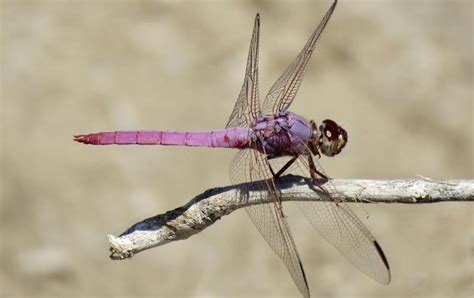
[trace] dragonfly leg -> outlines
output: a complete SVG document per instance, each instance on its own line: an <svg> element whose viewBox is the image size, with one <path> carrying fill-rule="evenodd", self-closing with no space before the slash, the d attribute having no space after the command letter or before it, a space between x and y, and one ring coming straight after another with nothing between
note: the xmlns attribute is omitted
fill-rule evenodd
<svg viewBox="0 0 474 298"><path fill-rule="evenodd" d="M298 156L294 156L275 174L271 168L270 166L270 168L272 172L273 176L273 177L275 180L279 178L293 163L297 160ZM283 216L284 216L282 208L281 200L279 205L280 211L282 215Z"/></svg>
<svg viewBox="0 0 474 298"><path fill-rule="evenodd" d="M321 179L322 178L325 180L329 180L329 177L322 173L323 172L318 171L316 167L313 159L311 155L309 155L308 158L308 160L310 168L310 172L311 176L314 180L319 180L318 175Z"/></svg>
<svg viewBox="0 0 474 298"><path fill-rule="evenodd" d="M274 179L278 179L293 163L297 160L298 156L294 156L275 174L273 170L270 165L270 170L272 174Z"/></svg>
<svg viewBox="0 0 474 298"><path fill-rule="evenodd" d="M275 177L275 173L273 169L270 164L269 162L268 165L268 166L273 177L274 179ZM267 157L267 160L269 160L271 159Z"/></svg>
<svg viewBox="0 0 474 298"><path fill-rule="evenodd" d="M322 187L322 183L317 182L321 179L320 178L327 180L329 179L326 175L317 170L317 169L311 155L308 156L308 160L310 171L310 175L313 181L314 185L320 189L326 196L332 200L338 205L338 202L335 200L333 198L328 192L325 188Z"/></svg>
<svg viewBox="0 0 474 298"><path fill-rule="evenodd" d="M267 163L269 168L273 176L273 180L277 180L296 160L299 157L297 156L291 158L276 174L268 161ZM283 212L281 199L280 196L276 196L278 197L278 209L281 214L282 217L286 217ZM267 158L267 162L269 159L270 158ZM275 191L277 191L276 188Z"/></svg>

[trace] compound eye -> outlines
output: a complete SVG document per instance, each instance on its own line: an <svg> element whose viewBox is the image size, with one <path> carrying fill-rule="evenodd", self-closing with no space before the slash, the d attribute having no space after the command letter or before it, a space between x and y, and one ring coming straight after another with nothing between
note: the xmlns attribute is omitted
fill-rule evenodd
<svg viewBox="0 0 474 298"><path fill-rule="evenodd" d="M328 128L325 132L326 137L329 139L331 139L332 134L330 130Z"/></svg>
<svg viewBox="0 0 474 298"><path fill-rule="evenodd" d="M337 140L339 132L339 127L334 121L327 119L323 121L324 127L324 133L327 138L332 141Z"/></svg>

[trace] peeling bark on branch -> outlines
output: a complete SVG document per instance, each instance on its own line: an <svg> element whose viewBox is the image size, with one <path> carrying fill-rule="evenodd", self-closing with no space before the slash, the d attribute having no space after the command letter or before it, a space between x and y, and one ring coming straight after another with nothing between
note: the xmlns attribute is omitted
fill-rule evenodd
<svg viewBox="0 0 474 298"><path fill-rule="evenodd" d="M183 240L205 229L222 217L236 210L249 205L263 203L256 199L262 197L253 194L264 190L251 188L251 184L235 185L210 189L199 195L183 206L159 215L140 221L129 228L118 237L109 235L111 259L120 260L132 257L136 253L177 240ZM419 180L355 180L335 179L330 182L337 188L337 193L330 193L334 200L347 202L370 203L392 203L415 204L461 201L474 201L474 180L450 180L436 181L427 179ZM277 186L282 195L282 201L296 201L300 200L319 201L326 200L319 190L314 188L309 179L298 176L290 175L278 179Z"/></svg>

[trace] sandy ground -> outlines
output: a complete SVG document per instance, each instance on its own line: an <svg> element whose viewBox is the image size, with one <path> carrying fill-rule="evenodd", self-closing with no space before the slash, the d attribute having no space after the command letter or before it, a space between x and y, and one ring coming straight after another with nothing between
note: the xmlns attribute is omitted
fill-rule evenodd
<svg viewBox="0 0 474 298"><path fill-rule="evenodd" d="M260 70L262 96L296 55L329 6L331 1L242 1L1 1L1 158L1 252L0 287L2 297L27 296L57 297L234 296L300 296L281 261L274 255L242 210L226 217L199 235L140 254L128 261L109 261L106 234L118 234L137 220L178 207L206 189L229 184L228 167L234 153L230 150L136 146L86 146L71 142L72 134L123 129L207 129L224 127L241 86L255 12L262 15ZM349 144L341 156L321 161L329 176L343 178L416 178L417 174L436 179L473 178L473 1L341 1L320 41L292 110L319 121L327 117L340 121L349 132ZM308 276L313 296L323 297L473 297L473 205L465 202L412 206L390 205L365 206L371 217L364 221L382 245L392 266L393 282L382 287L356 270L318 236L290 203L286 209Z"/></svg>

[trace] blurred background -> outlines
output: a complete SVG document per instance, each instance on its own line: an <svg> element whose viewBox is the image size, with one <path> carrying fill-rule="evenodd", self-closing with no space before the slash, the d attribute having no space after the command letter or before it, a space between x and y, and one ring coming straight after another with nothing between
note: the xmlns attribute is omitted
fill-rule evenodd
<svg viewBox="0 0 474 298"><path fill-rule="evenodd" d="M179 207L206 189L229 184L228 167L234 154L233 150L142 146L87 146L72 142L72 134L129 129L203 129L224 128L242 84L254 18L258 11L262 16L260 61L261 97L294 59L330 5L332 1L90 1L1 1L1 131L1 248L0 289L2 297L27 296L95 297L196 296L300 296L284 266L263 240L243 210L230 215L196 236L142 253L127 261L110 261L106 234L119 234L138 220ZM411 179L421 175L435 179L473 179L473 1L424 1L341 1L319 42L292 110L318 122L328 117L342 123L349 133L349 144L338 158L320 160L326 172L334 178ZM383 247L391 265L393 280L389 286L378 285L350 265L336 250L324 242L291 204L285 205L294 237L304 262L312 294L321 297L473 297L473 205L469 203L446 203L429 205L364 205L371 217L360 216Z"/></svg>

